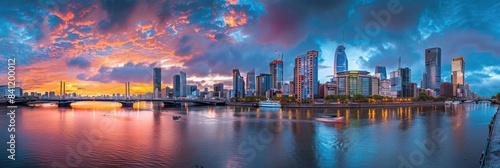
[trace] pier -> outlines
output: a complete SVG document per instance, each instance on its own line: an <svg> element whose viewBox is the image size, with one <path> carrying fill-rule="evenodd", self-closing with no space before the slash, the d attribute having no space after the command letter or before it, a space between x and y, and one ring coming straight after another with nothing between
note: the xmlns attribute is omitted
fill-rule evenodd
<svg viewBox="0 0 500 168"><path fill-rule="evenodd" d="M498 167L500 166L500 119L497 114L500 112L500 107L498 107L496 112L489 126L489 133L487 146L480 159L480 166L481 168Z"/></svg>

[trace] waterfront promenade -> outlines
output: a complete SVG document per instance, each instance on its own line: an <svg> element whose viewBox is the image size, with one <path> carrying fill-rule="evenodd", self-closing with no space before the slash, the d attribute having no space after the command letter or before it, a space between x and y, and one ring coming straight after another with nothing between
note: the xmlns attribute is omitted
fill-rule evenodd
<svg viewBox="0 0 500 168"><path fill-rule="evenodd" d="M500 111L500 105L497 109L497 111L492 120L489 131L489 136L487 145L486 150L484 153L484 158L482 158L482 162L481 167L487 167L485 168L496 167L500 167L500 117L499 119L498 114Z"/></svg>

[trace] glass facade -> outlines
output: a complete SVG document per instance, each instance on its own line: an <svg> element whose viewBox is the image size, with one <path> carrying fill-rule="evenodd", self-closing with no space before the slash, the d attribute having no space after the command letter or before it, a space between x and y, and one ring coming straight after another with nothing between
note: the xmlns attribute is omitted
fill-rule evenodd
<svg viewBox="0 0 500 168"><path fill-rule="evenodd" d="M180 71L180 89L181 89L180 91L181 97L186 97L188 93L187 89L186 78L186 73L182 71Z"/></svg>
<svg viewBox="0 0 500 168"><path fill-rule="evenodd" d="M161 94L159 94L161 90L161 68L154 68L153 71L153 90L154 98L158 98L160 97L159 95Z"/></svg>
<svg viewBox="0 0 500 168"><path fill-rule="evenodd" d="M423 87L421 88L427 88L432 89L439 93L440 86L441 80L441 49L436 47L437 48L430 48L425 50L425 55L426 79Z"/></svg>
<svg viewBox="0 0 500 168"><path fill-rule="evenodd" d="M373 95L374 94L378 94L378 78L373 76L369 75L369 72L365 71L343 71L345 72L341 72L337 73L338 89L338 94L341 95L348 95L361 94L365 96ZM375 87L377 88L372 88Z"/></svg>
<svg viewBox="0 0 500 168"><path fill-rule="evenodd" d="M387 79L386 67L384 66L376 66L375 70L375 74L378 74L380 78L380 80L384 80Z"/></svg>
<svg viewBox="0 0 500 168"><path fill-rule="evenodd" d="M283 84L283 61L278 59L274 59L269 65L270 65L270 73L272 77L272 84L273 88L275 88L279 90L282 90Z"/></svg>
<svg viewBox="0 0 500 168"><path fill-rule="evenodd" d="M345 51L346 49L344 45L339 45L336 50L334 64L334 75L335 75L339 72L347 71L348 69L348 60Z"/></svg>
<svg viewBox="0 0 500 168"><path fill-rule="evenodd" d="M181 94L181 80L180 75L174 75L173 78L173 96L175 97L179 97L181 96L180 92Z"/></svg>

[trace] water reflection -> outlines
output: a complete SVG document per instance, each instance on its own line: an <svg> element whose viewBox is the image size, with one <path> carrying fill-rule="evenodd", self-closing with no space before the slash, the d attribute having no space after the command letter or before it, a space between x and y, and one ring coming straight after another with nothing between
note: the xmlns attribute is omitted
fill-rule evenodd
<svg viewBox="0 0 500 168"><path fill-rule="evenodd" d="M495 108L486 105L468 104L449 106L347 109L341 108L330 109L300 108L264 108L221 106L189 107L163 107L161 103L144 102L149 108L85 109L59 108L55 109L21 107L19 111L19 131L18 135L20 157L17 162L8 162L13 166L44 167L49 166L56 162L67 166L68 147L75 152L79 143L88 139L88 133L93 131L101 133L102 137L101 143L93 145L91 155L80 155L83 161L77 165L83 167L192 167L196 165L208 167L399 167L401 158L408 160L411 153L422 152L425 157L420 164L412 164L413 167L470 167L477 166L477 160L486 142L484 138L487 134L487 127ZM314 120L315 116L322 114L334 114L345 117L345 123L324 123ZM421 149L421 144L440 141L444 142L434 144L430 155ZM182 116L178 122L171 119L174 115ZM444 134L436 139L436 132ZM0 139L6 139L5 134L1 134ZM8 122L4 116L1 123ZM3 157L1 163L7 163Z"/></svg>

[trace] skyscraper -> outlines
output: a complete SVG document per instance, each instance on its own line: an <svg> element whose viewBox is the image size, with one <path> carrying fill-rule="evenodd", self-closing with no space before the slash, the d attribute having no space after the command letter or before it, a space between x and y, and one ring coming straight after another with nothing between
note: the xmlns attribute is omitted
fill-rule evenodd
<svg viewBox="0 0 500 168"><path fill-rule="evenodd" d="M160 98L161 84L161 68L154 68L153 71L153 98Z"/></svg>
<svg viewBox="0 0 500 168"><path fill-rule="evenodd" d="M464 78L465 62L463 57L460 56L458 57L453 58L452 63L452 77L451 75L452 80L452 84L457 85L464 85Z"/></svg>
<svg viewBox="0 0 500 168"><path fill-rule="evenodd" d="M441 80L441 49L437 47L433 48L430 48L425 50L425 59L426 75L423 76L427 79L425 79L424 86L421 87L423 88L427 88L432 89L436 91L436 93L439 93Z"/></svg>
<svg viewBox="0 0 500 168"><path fill-rule="evenodd" d="M410 82L411 84L411 70L408 68L398 68L400 69L391 72L391 80L390 78L391 84L391 90L393 91L397 91L397 97L412 97L411 87Z"/></svg>
<svg viewBox="0 0 500 168"><path fill-rule="evenodd" d="M387 79L386 67L384 66L376 66L375 71L375 76L379 77L381 79L379 80L383 80Z"/></svg>
<svg viewBox="0 0 500 168"><path fill-rule="evenodd" d="M309 100L314 101L314 99L318 94L318 51L312 50L307 52L307 54L303 55L297 56L295 60L294 74L294 78L295 94L298 101L301 102L306 99L311 99Z"/></svg>
<svg viewBox="0 0 500 168"><path fill-rule="evenodd" d="M181 95L181 79L180 75L177 74L173 76L173 97L180 97Z"/></svg>
<svg viewBox="0 0 500 168"><path fill-rule="evenodd" d="M338 72L347 71L348 69L348 61L345 50L346 49L344 45L342 44L336 48L336 51L334 61L334 74L332 75L336 76Z"/></svg>
<svg viewBox="0 0 500 168"><path fill-rule="evenodd" d="M256 82L257 81L256 85L257 91L257 95L262 96L266 96L266 93L267 91L272 89L272 82L273 80L272 75L268 74L264 74L262 73L255 78L257 78Z"/></svg>
<svg viewBox="0 0 500 168"><path fill-rule="evenodd" d="M216 83L218 84L214 84L213 87L214 88L213 91L214 89L213 95L214 93L214 97L223 97L223 93L224 87L223 83Z"/></svg>
<svg viewBox="0 0 500 168"><path fill-rule="evenodd" d="M273 61L269 63L270 69L270 74L272 77L272 88L282 91L283 83L283 60L275 59Z"/></svg>
<svg viewBox="0 0 500 168"><path fill-rule="evenodd" d="M186 72L180 71L180 93L181 95L179 96L183 97L186 97L188 93L186 81Z"/></svg>
<svg viewBox="0 0 500 168"><path fill-rule="evenodd" d="M246 84L246 90L250 91L252 94L255 93L255 88L256 90L255 83L255 69L251 69L247 74L246 82L247 86Z"/></svg>
<svg viewBox="0 0 500 168"><path fill-rule="evenodd" d="M235 98L243 98L245 93L244 92L245 86L243 78L240 74L239 69L233 69L233 93Z"/></svg>

